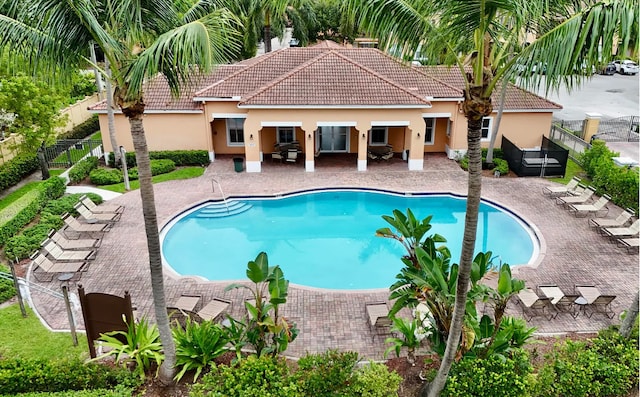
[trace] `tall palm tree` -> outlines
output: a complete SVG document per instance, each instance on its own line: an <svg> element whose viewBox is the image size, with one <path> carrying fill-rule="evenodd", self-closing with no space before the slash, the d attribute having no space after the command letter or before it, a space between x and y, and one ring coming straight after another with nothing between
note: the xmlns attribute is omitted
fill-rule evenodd
<svg viewBox="0 0 640 397"><path fill-rule="evenodd" d="M584 77L573 72L597 65L602 54L610 54L615 36L620 37L623 48L629 45L630 32L638 21L636 3L632 0L613 0L599 2L584 8L579 8L581 2L557 0L347 0L344 4L345 13L362 28L380 40L383 46L402 49L404 55L413 55L421 43L423 56L457 67L465 78L464 100L461 108L467 120L467 151L469 159L468 188L464 231L453 319L445 353L435 379L421 391L422 396L438 396L444 387L461 335L477 229L478 211L481 195L481 126L483 118L492 113L491 95L494 89L505 77L513 75L516 63L525 65L526 71L531 71L535 65L547 64L547 73L544 80L537 74L525 74L527 86L544 85L547 90L558 86L563 82L571 87ZM542 33L529 45L523 47L524 34L532 29ZM560 10L572 14L568 18L551 10ZM637 49L637 41L632 46Z"/></svg>
<svg viewBox="0 0 640 397"><path fill-rule="evenodd" d="M0 45L18 54L23 54L34 68L49 68L67 72L75 67L83 57L84 51L92 40L100 47L110 65L115 101L129 121L139 171L140 189L147 242L153 299L156 319L166 358L160 369L160 381L170 385L175 373L175 347L170 330L166 307L158 227L147 144L143 124L144 104L143 89L146 80L163 75L173 94L178 96L182 85L188 83L195 72L204 72L231 56L239 46L234 17L225 9L215 9L209 0L131 0L127 1L97 0L26 0L18 2L4 0L0 6L9 5L8 11L0 16Z"/></svg>

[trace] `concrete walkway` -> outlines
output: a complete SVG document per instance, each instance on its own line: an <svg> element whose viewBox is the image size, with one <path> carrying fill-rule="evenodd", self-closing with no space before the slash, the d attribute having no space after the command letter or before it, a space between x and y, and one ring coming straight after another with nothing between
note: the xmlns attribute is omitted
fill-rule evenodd
<svg viewBox="0 0 640 397"><path fill-rule="evenodd" d="M617 315L628 307L638 287L638 254L627 254L588 227L586 218L576 218L542 195L542 187L552 185L550 181L538 178L483 178L483 197L513 210L536 230L541 241L542 249L538 266L518 266L514 268L515 276L524 279L530 287L545 283L557 284L568 293L572 292L575 284L593 284L604 294L618 295L612 306ZM200 202L221 197L219 189L212 190L212 177L219 181L227 196L248 195L268 195L322 187L359 187L382 188L403 192L437 192L466 193L467 174L452 161L441 155L426 155L425 171L406 171L406 163L398 159L382 163L371 163L367 172L357 172L355 161L339 165L325 163L320 155L315 173L306 173L302 164L285 164L264 162L262 174L236 173L231 158L218 158L200 178L154 184L158 220L162 226L182 211ZM298 324L300 335L287 351L288 355L301 356L308 352L321 352L331 348L357 351L364 358L381 359L385 348L383 337L371 335L363 303L388 299L388 291L382 290L349 292L314 289L292 285L282 314ZM153 313L146 243L139 191L133 191L112 199L113 203L125 205L126 209L121 220L105 236L96 258L82 276L81 283L87 292L101 292L121 295L128 289L140 314L153 318ZM244 315L243 300L249 296L243 290L223 291L228 282L208 282L188 277L175 278L165 273L165 290L168 303L174 302L182 293L201 294L205 303L215 296L232 300L231 314L238 319ZM530 323L541 333L593 332L619 321L617 316L611 320L598 313L591 318L582 315L575 319L566 313L551 321L535 317ZM54 329L65 329L69 327L63 303L60 299L32 289L32 301L43 319ZM60 281L39 284L54 291L60 291ZM519 315L521 310L516 305L509 305L508 314ZM76 311L76 317L82 329L81 313ZM611 208L611 215L616 216L621 209ZM247 253L247 261L255 257L255 253Z"/></svg>
<svg viewBox="0 0 640 397"><path fill-rule="evenodd" d="M100 195L105 201L115 199L123 194L103 189L96 188L92 186L80 185L74 185L72 186L67 186L66 193L70 194L79 193L94 193Z"/></svg>

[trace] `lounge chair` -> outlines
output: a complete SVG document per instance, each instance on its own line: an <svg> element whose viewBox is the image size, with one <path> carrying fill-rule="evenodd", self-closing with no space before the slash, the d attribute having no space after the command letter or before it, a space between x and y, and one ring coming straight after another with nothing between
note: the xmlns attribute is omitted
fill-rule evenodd
<svg viewBox="0 0 640 397"><path fill-rule="evenodd" d="M48 237L64 250L83 250L97 248L101 245L101 239L85 239L69 240L64 236L56 231L55 229L51 229L48 235Z"/></svg>
<svg viewBox="0 0 640 397"><path fill-rule="evenodd" d="M626 248L627 252L628 253L637 252L639 247L640 247L640 238L636 237L634 238L618 238L616 241L618 247L622 247Z"/></svg>
<svg viewBox="0 0 640 397"><path fill-rule="evenodd" d="M51 239L47 239L42 242L41 246L45 253L47 254L57 261L82 261L91 260L95 258L96 254L96 250L85 250L81 251L77 250L64 250L59 246Z"/></svg>
<svg viewBox="0 0 640 397"><path fill-rule="evenodd" d="M167 310L169 317L170 321L176 321L183 329L185 326L187 317L193 319L194 317L195 310L201 299L201 295L196 295L182 294L176 301L176 302L169 306L167 306Z"/></svg>
<svg viewBox="0 0 640 397"><path fill-rule="evenodd" d="M372 341L378 332L385 334L389 334L392 323L388 315L389 311L386 302L373 302L371 303L366 303L365 305L367 317L369 321L369 326L371 330L372 334Z"/></svg>
<svg viewBox="0 0 640 397"><path fill-rule="evenodd" d="M122 213L124 210L124 206L120 205L110 205L106 204L96 205L87 195L81 196L79 201L87 207L91 212L96 213Z"/></svg>
<svg viewBox="0 0 640 397"><path fill-rule="evenodd" d="M602 234L613 239L622 238L626 238L635 237L640 231L640 220L637 219L628 227L609 228L607 227L600 229L601 234Z"/></svg>
<svg viewBox="0 0 640 397"><path fill-rule="evenodd" d="M87 262L83 261L69 262L53 262L43 254L37 251L30 256L32 263L32 271L35 278L39 281L52 281L54 276L57 274L67 273L76 275L76 274L80 275L82 271L86 270ZM45 278L40 278L44 275L48 276Z"/></svg>
<svg viewBox="0 0 640 397"><path fill-rule="evenodd" d="M614 219L597 219L593 218L589 219L589 226L599 229L606 227L623 227L635 214L634 210L628 208L623 211Z"/></svg>
<svg viewBox="0 0 640 397"><path fill-rule="evenodd" d="M589 185L579 196L563 197L556 197L556 204L561 205L567 207L572 204L585 204L595 193L595 189Z"/></svg>
<svg viewBox="0 0 640 397"><path fill-rule="evenodd" d="M522 314L526 321L530 321L533 317L542 316L550 320L556 317L558 313L555 310L555 309L551 303L551 298L538 296L532 288L525 288L518 293L517 296L522 309Z"/></svg>
<svg viewBox="0 0 640 397"><path fill-rule="evenodd" d="M112 223L117 221L121 218L121 213L94 213L89 210L82 202L78 202L73 208L89 223Z"/></svg>
<svg viewBox="0 0 640 397"><path fill-rule="evenodd" d="M544 296L550 299L552 306L556 309L558 313L568 313L575 317L577 314L574 304L576 299L580 296L577 294L566 295L557 285L548 284L550 285L538 285L537 289Z"/></svg>
<svg viewBox="0 0 640 397"><path fill-rule="evenodd" d="M577 177L573 177L566 185L562 186L547 186L542 189L543 194L553 198L558 196L562 196L575 195L575 190L578 186L581 180L581 179Z"/></svg>
<svg viewBox="0 0 640 397"><path fill-rule="evenodd" d="M81 235L85 233L91 236L96 235L102 236L105 232L109 231L111 227L111 224L91 224L81 223L76 219L71 216L67 212L61 216L65 223L65 227L63 231L68 237L67 232L72 232Z"/></svg>
<svg viewBox="0 0 640 397"><path fill-rule="evenodd" d="M572 213L577 217L580 216L584 217L590 214L594 214L596 217L600 215L605 217L609 210L608 206L611 197L605 194L601 197L593 204L575 204L569 205L568 209Z"/></svg>
<svg viewBox="0 0 640 397"><path fill-rule="evenodd" d="M226 311L228 310L231 305L231 301L225 300L218 298L214 298L209 302L201 309L196 313L202 320L209 321L213 321Z"/></svg>
<svg viewBox="0 0 640 397"><path fill-rule="evenodd" d="M581 296L576 300L576 304L581 305L581 311L583 311L586 316L590 318L593 314L598 313L604 314L609 318L613 318L615 314L611 308L610 305L616 296L612 295L602 295L598 289L598 288L592 285L576 285L575 290L580 293Z"/></svg>

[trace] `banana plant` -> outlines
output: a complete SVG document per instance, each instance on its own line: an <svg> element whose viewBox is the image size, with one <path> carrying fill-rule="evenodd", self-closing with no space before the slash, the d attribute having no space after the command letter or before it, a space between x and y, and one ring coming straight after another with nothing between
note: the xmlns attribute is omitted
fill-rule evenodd
<svg viewBox="0 0 640 397"><path fill-rule="evenodd" d="M287 301L289 281L284 278L283 272L279 266L269 266L267 254L261 251L254 260L248 262L246 275L253 282L253 286L248 286L244 284L232 284L226 287L226 291L238 288L248 289L253 295L252 301L245 301L245 305L248 315L248 320L246 324L246 336L248 341L255 349L259 357L263 354L270 354L274 356L286 350L287 346L298 336L298 330L295 323L289 322L286 318L279 315L279 307Z"/></svg>
<svg viewBox="0 0 640 397"><path fill-rule="evenodd" d="M415 366L415 351L421 344L422 339L419 335L420 320L416 318L409 320L395 317L393 320L394 325L392 326L391 331L400 333L403 337L389 337L384 342L392 344L385 350L384 354L385 360L390 351L395 351L397 357L399 357L402 348L406 346L408 354L407 360L411 366Z"/></svg>

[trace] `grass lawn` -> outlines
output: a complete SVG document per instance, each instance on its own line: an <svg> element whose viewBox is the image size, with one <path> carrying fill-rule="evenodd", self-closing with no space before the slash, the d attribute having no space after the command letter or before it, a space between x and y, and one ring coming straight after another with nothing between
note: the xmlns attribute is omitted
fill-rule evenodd
<svg viewBox="0 0 640 397"><path fill-rule="evenodd" d="M54 360L65 358L74 358L78 357L84 359L89 357L86 336L78 333L78 346L73 347L71 333L53 332L45 328L33 312L27 307L27 318L22 317L19 305L16 303L0 310L0 356L7 357L13 357Z"/></svg>
<svg viewBox="0 0 640 397"><path fill-rule="evenodd" d="M1 210L18 200L23 196L36 189L37 189L41 182L39 181L34 181L23 186L8 195L0 200L0 210Z"/></svg>
<svg viewBox="0 0 640 397"><path fill-rule="evenodd" d="M69 151L72 159L79 159L83 157L89 153L89 145L83 145L83 149L70 148ZM53 163L63 163L67 161L67 153L68 152L64 151L53 160ZM96 132L89 137L84 139L97 140L101 140L101 132ZM93 145L92 148L96 148Z"/></svg>
<svg viewBox="0 0 640 397"><path fill-rule="evenodd" d="M550 178L550 180L558 183L567 184L575 175L582 179L582 183L588 185L590 182L580 165L571 159L569 159L567 163L565 174L564 178Z"/></svg>
<svg viewBox="0 0 640 397"><path fill-rule="evenodd" d="M188 179L198 177L204 173L205 169L204 167L184 167L168 173L159 175L152 177L152 183L158 183L173 180ZM126 192L123 182L118 184L101 186L97 187L104 189L120 193ZM130 182L131 191L139 188L139 180L135 180Z"/></svg>

